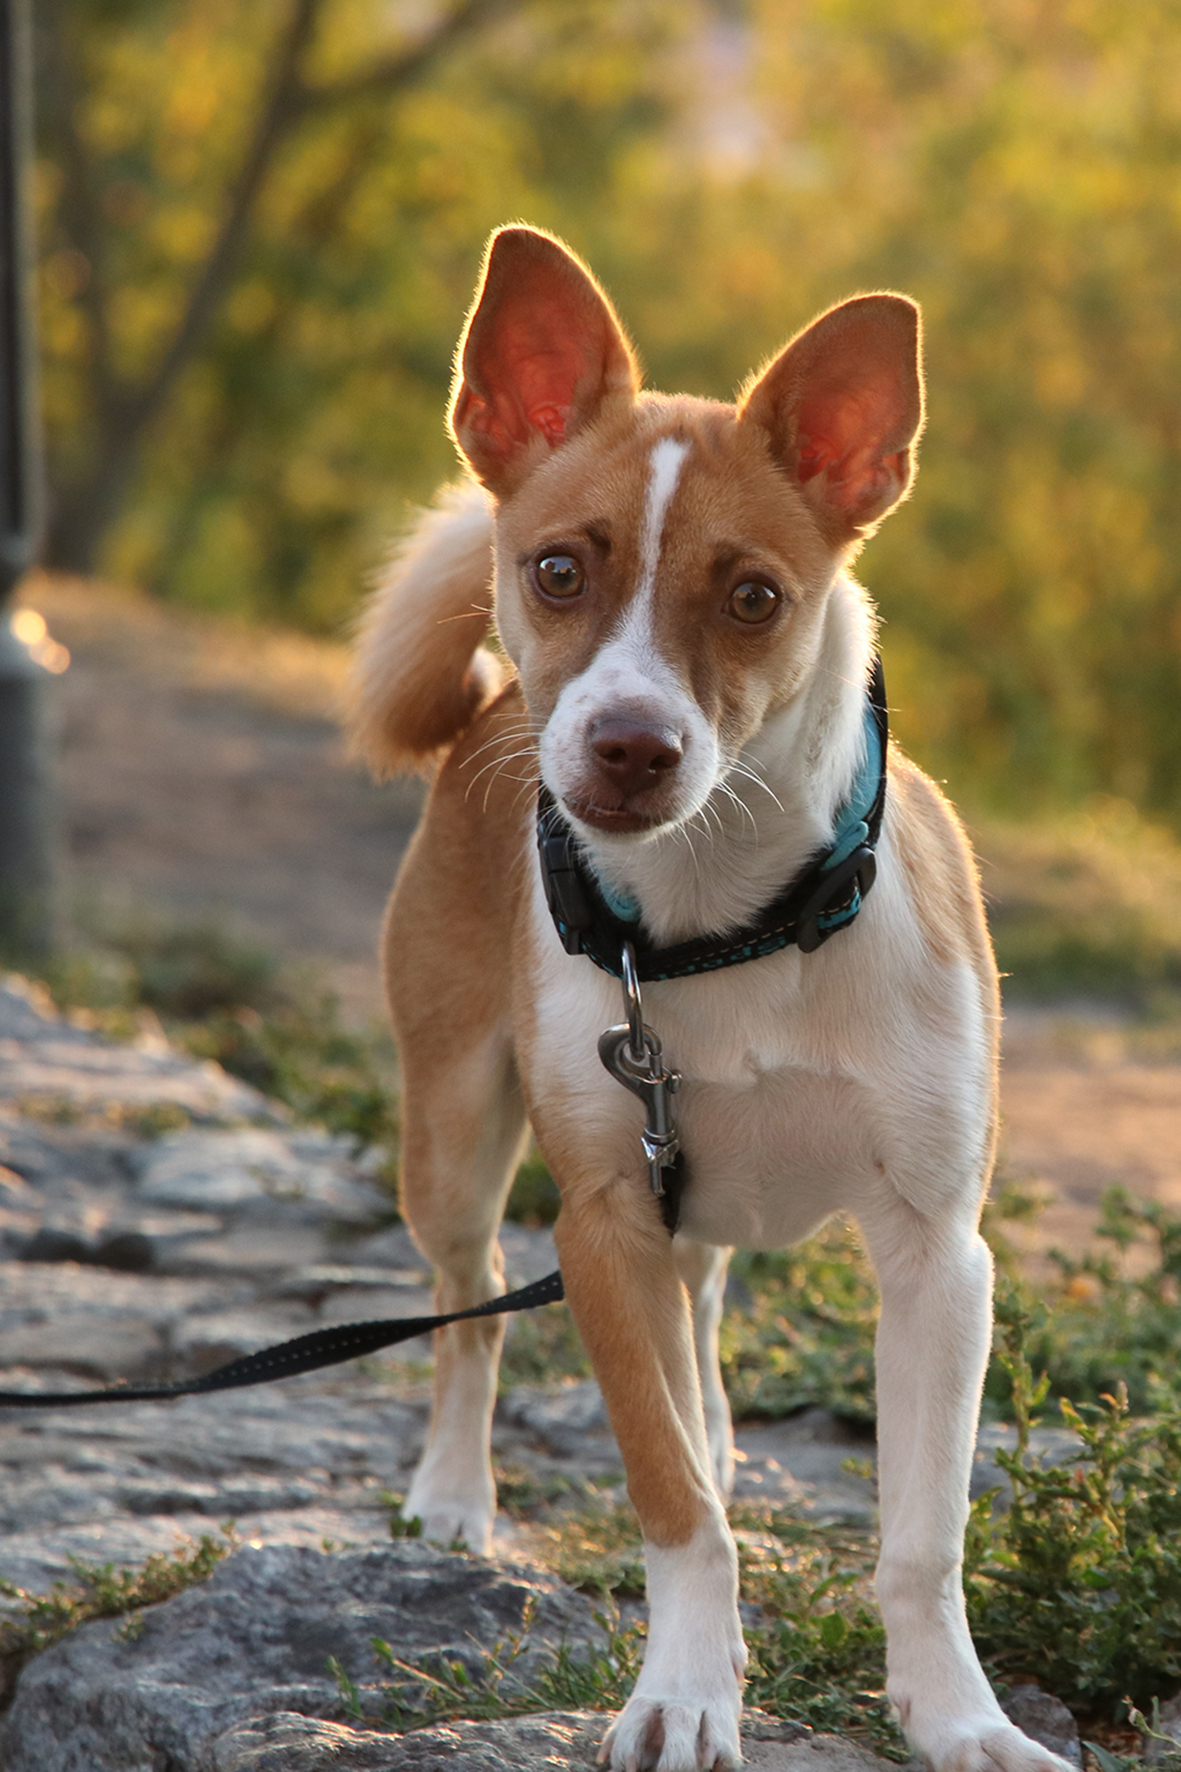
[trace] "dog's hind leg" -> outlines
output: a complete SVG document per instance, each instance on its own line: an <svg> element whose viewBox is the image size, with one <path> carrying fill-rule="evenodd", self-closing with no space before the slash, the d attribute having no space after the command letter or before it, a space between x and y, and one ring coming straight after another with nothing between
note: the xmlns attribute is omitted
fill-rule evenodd
<svg viewBox="0 0 1181 1772"><path fill-rule="evenodd" d="M890 1210L859 1214L878 1273L882 1308L877 1344L879 1480L883 1534L877 1591L887 1632L888 1690L911 1746L938 1772L1065 1772L1065 1762L1029 1739L1005 1717L983 1672L969 1636L962 1586L962 1554L979 1398L990 1338L991 1259L974 1225L953 1210L932 1219L895 1200Z"/></svg>
<svg viewBox="0 0 1181 1772"><path fill-rule="evenodd" d="M678 1235L673 1246L677 1270L688 1289L693 1313L693 1330L711 1464L718 1493L723 1500L728 1499L733 1485L734 1447L731 1414L721 1375L718 1341L731 1249L695 1242Z"/></svg>
<svg viewBox="0 0 1181 1772"><path fill-rule="evenodd" d="M427 815L401 873L387 919L385 942L386 981L403 1078L402 1205L416 1243L437 1270L436 1308L441 1313L467 1308L504 1293L503 1262L497 1236L506 1196L524 1144L525 1113L514 1057L510 1024L507 923L510 869L496 847L501 827L468 818L463 745L441 773ZM462 1540L477 1553L489 1551L496 1496L488 1445L504 1319L490 1318L453 1325L435 1334L434 1404L428 1442L404 1506L435 1542ZM487 728L464 742L476 749L487 737Z"/></svg>
<svg viewBox="0 0 1181 1772"><path fill-rule="evenodd" d="M436 1310L443 1313L466 1308L504 1292L503 1261L497 1237L506 1194L521 1155L525 1130L524 1113L508 1043L493 1036L452 1068L445 1086L455 1097L445 1102L409 1088L404 1132L403 1209L417 1243L437 1271ZM488 1444L505 1319L499 1317L455 1324L434 1333L434 1401L428 1441L405 1502L405 1515L421 1519L425 1537L443 1544L462 1539L473 1551L488 1554L497 1499Z"/></svg>

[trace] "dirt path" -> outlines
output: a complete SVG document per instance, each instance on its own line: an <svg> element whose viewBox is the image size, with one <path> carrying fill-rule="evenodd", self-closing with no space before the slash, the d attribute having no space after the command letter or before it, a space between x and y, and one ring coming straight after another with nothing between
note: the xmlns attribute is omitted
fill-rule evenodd
<svg viewBox="0 0 1181 1772"><path fill-rule="evenodd" d="M344 646L187 617L126 593L61 580L35 586L29 597L74 657L57 686L62 736L62 794L71 897L91 915L152 911L173 918L212 918L288 956L316 960L329 975L354 1019L382 1013L373 955L384 899L421 804L416 783L377 787L345 757L334 716L346 666ZM1050 1197L1038 1238L1076 1248L1087 1240L1099 1197L1114 1180L1181 1210L1181 1066L1131 1063L1119 1025L1088 1012L1073 1016L1014 1011L1006 1028L1003 1171Z"/></svg>

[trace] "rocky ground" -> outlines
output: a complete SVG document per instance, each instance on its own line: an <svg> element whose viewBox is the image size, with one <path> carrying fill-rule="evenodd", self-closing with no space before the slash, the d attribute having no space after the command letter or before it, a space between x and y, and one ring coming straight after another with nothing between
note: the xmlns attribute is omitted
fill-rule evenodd
<svg viewBox="0 0 1181 1772"><path fill-rule="evenodd" d="M422 804L420 782L374 783L345 753L338 718L348 661L344 644L203 619L126 591L79 580L44 578L30 582L26 594L73 656L70 668L52 684L59 735L65 908L80 933L122 919L210 920L284 957L313 962L339 993L346 1017L358 1022L383 1014L375 961L377 932L389 886ZM1049 1201L1034 1240L1079 1250L1089 1241L1102 1191L1115 1180L1181 1210L1181 1066L1134 1061L1119 1017L1085 1002L1070 1010L1009 1007L1005 1035L1003 1173ZM976 833L987 889L997 889L988 831Z"/></svg>
<svg viewBox="0 0 1181 1772"><path fill-rule="evenodd" d="M491 1563L390 1539L387 1495L402 1492L423 1440L429 1397L429 1347L420 1341L323 1373L206 1398L61 1411L0 1410L0 1580L37 1595L75 1578L77 1561L133 1568L235 1521L235 1547L206 1582L125 1621L91 1622L22 1667L0 1741L5 1772L92 1772L149 1766L175 1772L317 1772L443 1766L478 1769L588 1766L605 1725L591 1712L447 1725L399 1737L358 1723L343 1706L327 1658L337 1657L372 1715L383 1676L370 1639L388 1639L406 1660L443 1647L461 1657L492 1647L535 1606L523 1672L597 1631L588 1605L539 1564L529 1518L501 1518ZM0 1388L37 1388L188 1375L322 1325L426 1311L429 1280L380 1183L378 1158L357 1162L347 1142L302 1129L246 1085L171 1051L160 1036L116 1046L56 1016L35 988L10 978L0 991ZM371 950L385 890L415 817L417 788L375 789L344 758L331 716L343 669L342 649L186 622L144 603L58 582L37 599L76 660L59 685L64 821L75 916L208 917L325 969L355 1021L379 1010ZM1114 1178L1181 1206L1181 1099L1175 1067L1137 1066L1091 1016L1077 1037L1056 1017L1012 1018L1006 1091L1008 1173L1049 1193L1049 1234L1074 1245L1088 1238L1099 1193ZM592 1480L607 1499L622 1493L619 1459L595 1385L584 1382L514 1388L498 1404L494 1446L499 1465L541 1495ZM873 1516L872 1482L843 1468L872 1449L823 1410L739 1430L738 1494L806 1508L817 1518L866 1524ZM751 1764L780 1772L873 1772L866 1750L754 1715L743 1744ZM556 1266L549 1233L507 1226L503 1237L510 1282L531 1280ZM1021 1723L1078 1756L1060 1710ZM977 1487L995 1482L992 1429L978 1449Z"/></svg>
<svg viewBox="0 0 1181 1772"><path fill-rule="evenodd" d="M529 1596L537 1607L521 1677L538 1659L596 1634L590 1606L531 1559L528 1526L501 1519L493 1563L390 1540L388 1494L401 1492L421 1445L427 1415L426 1345L418 1341L381 1358L258 1388L168 1402L0 1413L0 1579L35 1594L75 1579L75 1561L133 1567L233 1522L236 1547L207 1582L139 1615L141 1628L94 1621L21 1671L2 1740L5 1772L86 1772L151 1764L188 1772L318 1772L332 1768L585 1766L603 1722L587 1715L441 1727L398 1740L349 1722L326 1664L333 1654L370 1698L382 1676L369 1639L382 1636L410 1660L441 1647L469 1657L519 1625ZM188 1375L318 1326L426 1311L428 1276L368 1162L356 1163L345 1141L295 1128L255 1091L154 1041L120 1047L56 1017L35 989L12 977L0 989L0 1388L25 1390ZM620 1460L593 1382L514 1388L498 1404L494 1446L500 1463L552 1493L559 1477L621 1493ZM786 1502L839 1522L872 1516L872 1484L842 1467L867 1446L822 1410L740 1430L738 1495ZM754 1717L748 1747L752 1764L794 1772L864 1769L865 1751ZM506 1225L503 1238L511 1281L534 1279L556 1265L550 1234ZM978 1483L992 1483L995 1429L980 1447Z"/></svg>

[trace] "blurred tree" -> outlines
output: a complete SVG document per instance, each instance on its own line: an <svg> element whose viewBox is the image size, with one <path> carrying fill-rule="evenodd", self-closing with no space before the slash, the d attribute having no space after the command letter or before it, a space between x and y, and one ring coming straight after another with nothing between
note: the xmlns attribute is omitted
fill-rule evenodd
<svg viewBox="0 0 1181 1772"><path fill-rule="evenodd" d="M392 50L327 75L314 72L315 51L329 0L291 0L283 10L257 7L248 29L236 28L225 7L192 8L189 18L157 0L54 0L39 11L45 128L56 176L56 225L61 238L47 268L59 293L76 297L74 372L78 422L56 456L47 564L83 571L93 568L97 546L125 498L145 437L168 404L181 377L203 346L239 272L253 217L278 155L315 119L408 92L455 46L509 6L509 0L460 0ZM147 288L128 289L127 241L111 241L112 227L143 222L160 183L175 169L186 196L151 218ZM143 80L154 47L180 52L181 82L172 83L164 66L166 113L158 120ZM209 166L198 167L184 149L219 123L231 145L207 140ZM237 53L232 60L216 53L211 33L220 26ZM127 85L137 86L141 107L115 115ZM151 122L163 123L169 134L149 140ZM219 75L232 107L218 105Z"/></svg>
<svg viewBox="0 0 1181 1772"><path fill-rule="evenodd" d="M820 307L861 287L902 286L924 302L932 414L916 496L870 546L866 574L886 614L885 646L900 733L925 763L982 797L1024 808L1105 791L1181 817L1181 0L659 0L515 0L443 13L412 0L44 0L44 369L62 561L92 559L186 600L333 628L406 507L453 468L441 420L453 347L487 230L516 215L556 228L593 262L636 334L656 383L727 398L752 365Z"/></svg>

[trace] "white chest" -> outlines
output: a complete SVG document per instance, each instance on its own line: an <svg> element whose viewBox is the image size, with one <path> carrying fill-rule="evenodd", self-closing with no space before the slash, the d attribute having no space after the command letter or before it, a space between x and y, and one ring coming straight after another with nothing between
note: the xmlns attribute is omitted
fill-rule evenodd
<svg viewBox="0 0 1181 1772"><path fill-rule="evenodd" d="M682 1216L683 1229L704 1241L774 1248L798 1240L836 1209L860 1210L871 1192L894 1185L911 1197L977 1181L989 1133L992 1091L977 990L966 968L953 970L933 988L929 973L913 980L884 964L879 923L867 906L857 924L811 956L793 950L699 977L645 985L644 1017L661 1038L666 1063L683 1078L673 1103L689 1176ZM551 1105L581 1149L592 1150L607 1172L646 1175L639 1140L644 1108L601 1066L596 1046L603 1030L624 1020L621 986L586 959L563 953L542 904L534 912L536 1042L526 1085L530 1100Z"/></svg>

